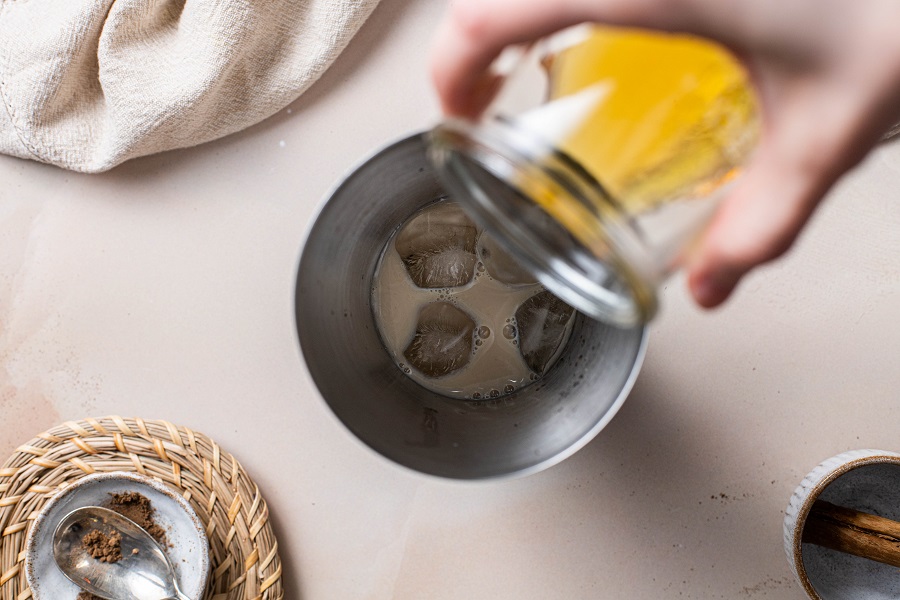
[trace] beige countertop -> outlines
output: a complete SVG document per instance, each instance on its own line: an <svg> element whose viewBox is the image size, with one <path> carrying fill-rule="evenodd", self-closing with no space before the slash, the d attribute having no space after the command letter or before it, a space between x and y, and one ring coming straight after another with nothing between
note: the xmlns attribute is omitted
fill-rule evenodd
<svg viewBox="0 0 900 600"><path fill-rule="evenodd" d="M664 310L652 326L646 363L631 397L611 424L577 455L543 473L512 481L466 484L419 476L385 461L354 440L322 403L303 365L294 333L293 286L302 237L317 205L345 171L383 143L435 122L438 113L425 71L426 50L444 3L386 0L325 77L289 108L247 131L205 146L136 160L105 174L91 177L2 156L0 166L0 455L60 421L110 414L164 419L205 432L237 456L267 497L280 543L288 598L323 599L757 598L799 600L805 596L790 577L781 542L782 513L792 490L816 463L843 450L868 447L899 451L900 385L900 144L880 149L833 193L788 257L750 277L725 309L703 314L690 303L679 277L664 290Z"/></svg>

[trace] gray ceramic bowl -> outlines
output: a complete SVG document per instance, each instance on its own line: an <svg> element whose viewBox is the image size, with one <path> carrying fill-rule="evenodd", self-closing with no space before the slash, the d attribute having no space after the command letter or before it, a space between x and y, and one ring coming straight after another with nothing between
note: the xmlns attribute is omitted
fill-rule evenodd
<svg viewBox="0 0 900 600"><path fill-rule="evenodd" d="M829 549L802 542L802 533L813 503L819 499L838 505L900 521L900 454L877 450L856 450L843 453L824 461L808 474L794 492L785 514L784 525L784 546L792 569L801 585L810 597L816 600L895 600L900 597L900 569Z"/></svg>
<svg viewBox="0 0 900 600"><path fill-rule="evenodd" d="M208 541L201 521L188 502L169 487L151 478L134 473L114 472L90 475L69 486L47 502L36 518L26 542L25 553L26 578L34 600L74 600L81 589L66 578L56 565L52 551L52 538L57 525L64 516L79 507L101 505L107 503L112 493L137 492L148 498L155 511L153 520L166 530L169 544L166 552L175 569L181 591L192 600L201 600L206 587L210 567Z"/></svg>

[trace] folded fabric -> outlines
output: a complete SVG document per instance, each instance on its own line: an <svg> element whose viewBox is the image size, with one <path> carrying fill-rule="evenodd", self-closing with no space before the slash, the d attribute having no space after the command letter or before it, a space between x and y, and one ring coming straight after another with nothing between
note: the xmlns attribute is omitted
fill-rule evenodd
<svg viewBox="0 0 900 600"><path fill-rule="evenodd" d="M0 0L0 152L86 172L102 172L130 158L206 142L246 128L285 107L303 92L327 69L377 4L378 0Z"/></svg>

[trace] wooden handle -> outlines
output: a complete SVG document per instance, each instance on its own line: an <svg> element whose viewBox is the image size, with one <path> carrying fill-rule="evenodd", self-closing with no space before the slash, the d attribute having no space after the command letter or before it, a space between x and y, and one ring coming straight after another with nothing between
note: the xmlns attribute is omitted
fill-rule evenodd
<svg viewBox="0 0 900 600"><path fill-rule="evenodd" d="M837 506L818 499L814 504L806 521L802 535L802 541L861 557L900 568L900 522L842 507Z"/></svg>

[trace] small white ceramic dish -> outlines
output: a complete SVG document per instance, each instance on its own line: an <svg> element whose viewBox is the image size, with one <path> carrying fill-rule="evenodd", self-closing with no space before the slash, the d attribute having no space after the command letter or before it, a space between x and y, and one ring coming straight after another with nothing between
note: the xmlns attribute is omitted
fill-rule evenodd
<svg viewBox="0 0 900 600"><path fill-rule="evenodd" d="M813 503L820 498L830 503L900 521L900 453L875 450L857 450L840 454L823 462L807 475L795 491L786 510L784 521L784 545L792 570L809 597L815 600L895 600L900 597L900 569L833 550L802 542L803 529Z"/></svg>
<svg viewBox="0 0 900 600"><path fill-rule="evenodd" d="M148 477L133 473L115 472L90 475L71 485L47 502L36 518L26 543L25 552L26 578L32 592L32 600L74 600L81 589L66 578L55 563L52 552L52 538L57 525L66 514L80 507L108 504L112 493L137 492L148 498L154 510L153 520L166 531L168 546L165 550L175 569L181 591L192 600L200 600L205 590L209 574L209 546L202 523L187 501L167 486Z"/></svg>

